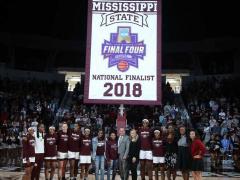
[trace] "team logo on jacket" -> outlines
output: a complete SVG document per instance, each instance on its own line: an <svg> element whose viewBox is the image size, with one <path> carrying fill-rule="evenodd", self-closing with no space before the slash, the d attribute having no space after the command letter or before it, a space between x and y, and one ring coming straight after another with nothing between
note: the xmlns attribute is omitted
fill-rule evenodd
<svg viewBox="0 0 240 180"><path fill-rule="evenodd" d="M73 133L72 135L72 139L75 141L79 140L79 134Z"/></svg>
<svg viewBox="0 0 240 180"><path fill-rule="evenodd" d="M102 45L102 54L104 57L104 59L109 58L108 65L109 68L114 66L117 65L118 70L122 72L126 72L129 68L131 66L138 68L138 59L142 59L143 61L145 54L146 56L146 46L143 41L138 41L138 34L136 33L131 33L131 27L118 27L117 29L117 33L111 33L110 36L110 41L106 40L104 42Z"/></svg>
<svg viewBox="0 0 240 180"><path fill-rule="evenodd" d="M144 138L147 138L149 136L149 132L141 132L141 136Z"/></svg>
<svg viewBox="0 0 240 180"><path fill-rule="evenodd" d="M111 144L111 148L115 150L117 150L118 147L117 144L113 144L112 146Z"/></svg>
<svg viewBox="0 0 240 180"><path fill-rule="evenodd" d="M31 146L35 146L35 140L29 140L29 142Z"/></svg>
<svg viewBox="0 0 240 180"><path fill-rule="evenodd" d="M52 138L47 138L47 141L49 145L51 145L55 144L56 140L57 139L50 137Z"/></svg>
<svg viewBox="0 0 240 180"><path fill-rule="evenodd" d="M62 134L61 137L62 140L63 138L63 141L68 141L68 135L66 135Z"/></svg>
<svg viewBox="0 0 240 180"><path fill-rule="evenodd" d="M162 141L160 140L154 140L153 142L155 146L156 147L160 147L162 145Z"/></svg>
<svg viewBox="0 0 240 180"><path fill-rule="evenodd" d="M97 144L98 147L100 147L104 146L105 142L104 144L104 141L99 141Z"/></svg>
<svg viewBox="0 0 240 180"><path fill-rule="evenodd" d="M83 140L83 144L86 146L89 146L91 142L90 140Z"/></svg>

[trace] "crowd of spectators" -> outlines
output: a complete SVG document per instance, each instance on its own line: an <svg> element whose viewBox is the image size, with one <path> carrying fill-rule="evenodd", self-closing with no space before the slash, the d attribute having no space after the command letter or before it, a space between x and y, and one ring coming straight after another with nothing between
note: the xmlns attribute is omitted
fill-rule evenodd
<svg viewBox="0 0 240 180"><path fill-rule="evenodd" d="M21 81L17 80L11 80L7 78L2 78L4 79L0 79L0 142L0 154L1 152L0 161L0 165L10 165L8 166L17 165L20 163L21 155L21 135L27 132L27 128L31 126L35 126L41 122L48 126L52 124L55 114L57 111L61 98L63 95L65 87L65 83L43 81L35 80Z"/></svg>
<svg viewBox="0 0 240 180"><path fill-rule="evenodd" d="M240 106L240 94L239 96L240 89L238 85L239 81L239 78L219 78L214 77L203 80L197 80L190 83L188 85L182 92L186 105L188 109L192 124L196 129L198 129L202 139L208 148L211 155L211 165L213 169L219 169L221 165L222 160L233 159L235 168L240 169L240 143L239 139L240 135L240 125L239 127L240 114L239 110Z"/></svg>

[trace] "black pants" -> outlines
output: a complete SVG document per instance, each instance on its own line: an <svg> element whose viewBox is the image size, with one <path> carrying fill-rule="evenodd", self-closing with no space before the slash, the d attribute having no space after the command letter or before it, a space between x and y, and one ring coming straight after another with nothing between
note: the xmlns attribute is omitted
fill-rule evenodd
<svg viewBox="0 0 240 180"><path fill-rule="evenodd" d="M36 153L35 156L35 164L37 164L37 166L34 166L32 171L31 180L39 180L40 178L40 172L43 164L44 158L44 154L42 153Z"/></svg>
<svg viewBox="0 0 240 180"><path fill-rule="evenodd" d="M132 179L133 180L137 180L137 168L138 162L133 163L128 161L128 172L131 171Z"/></svg>

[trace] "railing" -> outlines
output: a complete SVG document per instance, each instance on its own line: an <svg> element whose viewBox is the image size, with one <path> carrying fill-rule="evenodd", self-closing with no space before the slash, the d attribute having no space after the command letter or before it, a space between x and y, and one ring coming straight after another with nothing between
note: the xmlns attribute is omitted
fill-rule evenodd
<svg viewBox="0 0 240 180"><path fill-rule="evenodd" d="M20 146L10 146L6 145L4 146L0 146L0 167L4 167L13 168L13 167L18 168L22 168L22 147Z"/></svg>

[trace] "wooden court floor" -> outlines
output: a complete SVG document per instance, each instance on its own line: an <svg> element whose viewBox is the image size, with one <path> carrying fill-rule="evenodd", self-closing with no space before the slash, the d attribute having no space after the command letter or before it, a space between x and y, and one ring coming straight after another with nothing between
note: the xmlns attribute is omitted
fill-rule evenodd
<svg viewBox="0 0 240 180"><path fill-rule="evenodd" d="M229 172L229 173L214 174L208 173L203 173L203 180L223 180L236 179L240 180L240 173L234 173ZM11 172L0 170L0 180L21 180L22 178L23 172ZM89 180L95 180L95 179L94 175L90 175L88 179ZM41 180L45 180L44 175L45 174L41 173ZM176 180L182 180L182 179L179 175ZM120 177L118 176L114 179L116 180L120 180ZM57 180L57 175L55 175L54 180ZM67 175L67 180L70 180L69 175ZM139 177L138 177L138 180L142 179ZM107 179L106 176L105 174L105 179ZM190 179L192 180L193 178L191 177ZM78 176L78 180L80 179ZM131 180L131 178L128 179Z"/></svg>

